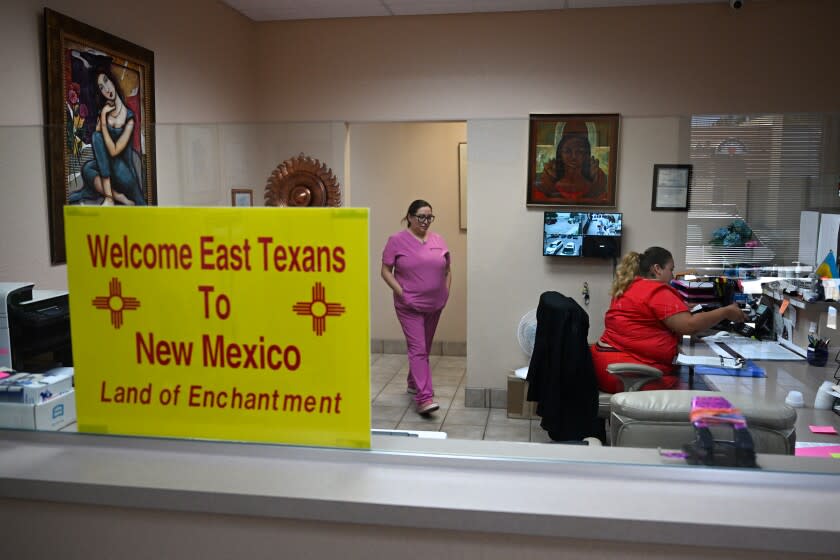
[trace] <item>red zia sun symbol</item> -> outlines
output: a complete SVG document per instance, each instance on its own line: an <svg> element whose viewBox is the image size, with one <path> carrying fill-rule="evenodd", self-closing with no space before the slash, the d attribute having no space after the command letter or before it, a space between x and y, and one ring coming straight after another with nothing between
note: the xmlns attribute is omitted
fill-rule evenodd
<svg viewBox="0 0 840 560"><path fill-rule="evenodd" d="M317 336L321 336L326 331L326 316L339 316L345 312L345 308L341 304L335 303L328 303L325 299L325 290L323 286L320 282L316 282L312 289L312 301L308 302L298 302L293 307L293 311L299 315L309 315L313 318L312 323L313 329Z"/></svg>
<svg viewBox="0 0 840 560"><path fill-rule="evenodd" d="M122 291L121 282L116 278L112 278L109 284L109 295L95 297L92 301L92 305L98 309L106 309L110 310L110 317L112 326L116 329L121 328L123 321L123 311L135 310L140 307L140 303L138 299L129 296L127 297L122 295Z"/></svg>

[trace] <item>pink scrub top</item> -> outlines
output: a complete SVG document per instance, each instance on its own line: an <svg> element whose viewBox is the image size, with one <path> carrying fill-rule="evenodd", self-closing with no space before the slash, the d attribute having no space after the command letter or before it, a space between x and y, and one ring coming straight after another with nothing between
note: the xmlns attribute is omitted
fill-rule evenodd
<svg viewBox="0 0 840 560"><path fill-rule="evenodd" d="M446 274L450 261L449 251L443 238L434 232L427 232L424 244L406 229L390 236L383 251L382 263L393 268L394 277L403 289L403 298L393 295L396 306L402 304L418 311L427 312L436 311L444 307L449 295L446 283Z"/></svg>

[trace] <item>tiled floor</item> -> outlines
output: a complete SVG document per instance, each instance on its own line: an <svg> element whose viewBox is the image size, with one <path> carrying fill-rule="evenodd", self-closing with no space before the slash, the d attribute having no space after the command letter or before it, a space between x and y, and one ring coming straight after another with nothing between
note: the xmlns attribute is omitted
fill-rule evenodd
<svg viewBox="0 0 840 560"><path fill-rule="evenodd" d="M372 353L371 358L371 381L372 427L376 429L396 429L446 432L448 438L460 439L550 443L547 433L539 425L539 419L508 419L506 409L466 408L465 403L466 360L464 356L431 356L435 399L440 405L440 410L424 418L415 412L412 396L406 393L407 359L404 354ZM746 378L696 375L693 388L703 390L718 390L728 394L745 394L782 403L789 390L800 390L808 403L813 402L817 387L826 379L832 379L833 368L818 368L807 366L802 362L765 362L767 378ZM821 443L836 443L836 436L810 433L809 425L834 425L840 430L840 418L830 410L816 410L809 406L797 410L797 440ZM678 389L688 389L688 372L683 370Z"/></svg>
<svg viewBox="0 0 840 560"><path fill-rule="evenodd" d="M371 354L371 381L372 427L380 429L398 429L446 432L448 438L463 439L550 443L548 435L539 425L539 420L519 419L508 418L506 409L465 408L466 357L462 356L430 356L430 363L432 367L435 398L441 409L424 418L415 412L412 397L405 391L408 366L406 355L392 354Z"/></svg>
<svg viewBox="0 0 840 560"><path fill-rule="evenodd" d="M461 439L551 443L546 431L541 428L539 419L523 419L507 418L507 409L467 408L465 403L466 357L432 355L429 360L432 367L435 398L441 409L425 417L416 413L412 396L405 391L408 368L407 357L403 354L372 353L371 358L371 381L372 427L376 429L396 429L446 432L448 438ZM694 389L707 389L702 377L698 376L695 380ZM687 375L683 373L679 388L688 388Z"/></svg>

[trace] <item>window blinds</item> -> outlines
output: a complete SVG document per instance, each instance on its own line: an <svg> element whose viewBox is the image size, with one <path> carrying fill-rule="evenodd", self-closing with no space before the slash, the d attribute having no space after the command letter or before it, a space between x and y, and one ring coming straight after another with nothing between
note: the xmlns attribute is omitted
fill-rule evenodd
<svg viewBox="0 0 840 560"><path fill-rule="evenodd" d="M840 207L836 183L823 177L826 126L836 128L838 120L819 114L761 114L757 115L704 115L692 117L690 137L690 161L693 166L690 205L687 222L686 265L696 267L716 267L739 264L766 265L789 265L797 259L800 213L804 209ZM723 235L737 231L738 235Z"/></svg>

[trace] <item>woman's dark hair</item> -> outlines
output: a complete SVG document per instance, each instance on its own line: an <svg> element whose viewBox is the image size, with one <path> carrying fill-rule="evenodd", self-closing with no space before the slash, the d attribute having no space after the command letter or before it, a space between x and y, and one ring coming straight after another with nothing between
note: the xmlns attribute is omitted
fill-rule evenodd
<svg viewBox="0 0 840 560"><path fill-rule="evenodd" d="M661 247L653 246L640 255L639 266L640 275L644 277L651 277L651 270L654 265L658 265L664 268L668 262L673 260L672 254L667 250Z"/></svg>
<svg viewBox="0 0 840 560"><path fill-rule="evenodd" d="M564 134L556 149L555 160L555 175L557 179L564 177L565 173L565 166L562 157L562 150L566 143L573 139L579 139L583 141L585 145L585 155L581 173L590 182L593 178L591 174L590 162L591 158L591 145L586 135L574 133L572 134Z"/></svg>
<svg viewBox="0 0 840 560"><path fill-rule="evenodd" d="M94 78L93 85L97 102L97 108L101 110L105 105L107 101L99 88L98 79L100 75L104 75L113 84L116 95L120 97L121 101L125 104L125 96L119 81L115 77L109 67L98 66L92 74Z"/></svg>
<svg viewBox="0 0 840 560"><path fill-rule="evenodd" d="M410 216L414 215L420 208L425 207L429 207L431 210L432 208L431 204L426 201L421 199L417 199L412 202L409 206L406 214L402 220L408 224L408 220Z"/></svg>
<svg viewBox="0 0 840 560"><path fill-rule="evenodd" d="M669 262L673 260L672 254L668 250L655 246L649 248L643 253L631 252L626 255L619 264L617 268L611 289L611 297L618 297L622 295L638 275L647 278L651 277L651 269L655 264L664 267Z"/></svg>

